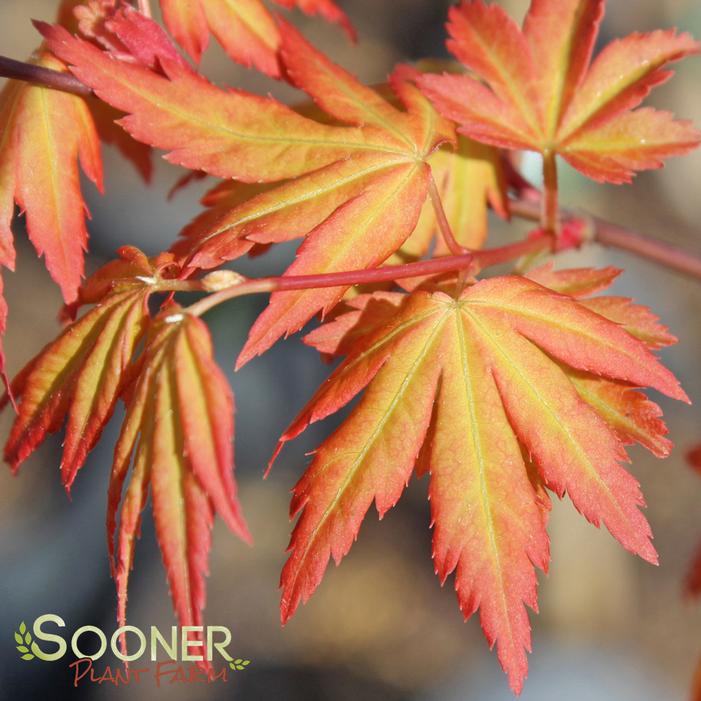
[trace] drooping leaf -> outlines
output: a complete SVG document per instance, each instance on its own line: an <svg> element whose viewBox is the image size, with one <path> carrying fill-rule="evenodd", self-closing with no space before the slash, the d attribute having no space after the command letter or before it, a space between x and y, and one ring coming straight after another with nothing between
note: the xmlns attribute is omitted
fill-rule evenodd
<svg viewBox="0 0 701 701"><path fill-rule="evenodd" d="M13 394L19 399L18 412L5 447L5 459L15 471L48 435L59 430L68 419L61 463L63 485L69 490L89 451L94 447L111 416L124 385L132 355L143 333L148 313L146 305L149 289L143 285L133 285L114 290L79 320L69 325L59 337L51 343L19 373L12 385Z"/></svg>
<svg viewBox="0 0 701 701"><path fill-rule="evenodd" d="M673 75L665 66L699 50L699 45L687 34L677 34L673 30L631 35L608 45L592 62L591 58L604 9L604 0L532 0L522 30L497 3L488 4L481 0L464 0L450 11L448 49L477 76L446 74L420 77L419 84L443 114L458 122L461 132L477 140L507 148L525 149L547 154L559 154L588 177L612 183L629 182L637 171L662 167L664 158L685 153L698 145L700 134L689 122L677 121L668 113L646 108L634 111L654 87Z"/></svg>
<svg viewBox="0 0 701 701"><path fill-rule="evenodd" d="M102 192L102 168L98 136L86 101L81 97L21 82L8 81L0 96L0 264L12 268L14 264L11 227L16 202L26 217L28 234L38 254L45 256L47 270L60 287L65 300L69 303L75 297L84 269L83 259L88 237L85 221L86 209L80 189L79 161L85 174ZM33 62L37 65L54 70L65 70L63 64L42 48Z"/></svg>
<svg viewBox="0 0 701 701"><path fill-rule="evenodd" d="M186 2L179 0L161 0L164 22L181 45L198 63L209 42L211 32L233 60L246 66L252 66L273 77L280 77L280 65L278 55L280 44L280 33L275 19L260 0L190 0ZM329 21L341 24L353 39L355 33L347 17L332 0L275 0L281 5L290 9L297 7L309 15L320 15Z"/></svg>
<svg viewBox="0 0 701 701"><path fill-rule="evenodd" d="M218 513L233 532L246 541L250 539L238 502L233 474L233 449L234 411L233 396L225 377L214 361L209 333L203 321L171 309L156 324L147 342L141 372L126 397L127 411L116 448L109 489L107 523L108 541L118 592L118 619L121 625L125 622L129 573L132 567L135 542L140 530L141 513L150 490L157 535L177 616L182 626L201 625L205 596L205 576L214 514ZM123 489L133 459L127 487Z"/></svg>
<svg viewBox="0 0 701 701"><path fill-rule="evenodd" d="M169 253L150 259L134 247L125 247L120 250L120 257L97 270L81 287L75 301L65 307L63 315L68 324L56 340L50 343L18 373L11 386L12 393L18 400L18 411L5 447L5 459L15 471L46 438L66 424L61 470L63 484L68 491L87 456L95 445L112 414L120 394L130 384L135 368L132 357L147 327L149 318L148 301L151 294L158 291L161 281L180 274ZM76 322L78 310L85 305L95 305ZM2 400L3 406L11 397L7 395Z"/></svg>
<svg viewBox="0 0 701 701"><path fill-rule="evenodd" d="M283 622L317 589L330 557L338 563L348 552L373 499L381 516L397 502L413 471L429 470L436 571L443 580L455 570L459 604L467 617L479 608L483 627L516 691L520 690L527 668L526 651L530 650L530 627L525 605L536 608L535 566L546 569L549 557L545 523L548 500L542 493L542 484L562 496L567 493L579 511L595 525L603 524L628 550L656 563L649 526L638 508L644 504L637 481L619 464L627 459L623 444L637 440L662 455L661 439L652 440L634 419L625 424L619 394L607 395L594 381L594 398L588 395L590 382L601 379L622 392L633 387L652 387L676 399L687 400L674 378L638 340L579 301L520 277L506 277L480 282L455 298L442 292L419 291L407 296L366 296L367 321L357 309L349 313L365 333L356 335L341 316L309 339L324 352L343 352L347 357L283 435L281 445L299 435L310 423L323 419L366 390L344 424L315 452L312 463L294 490L290 514L298 515L281 581ZM640 396L628 404L647 401Z"/></svg>

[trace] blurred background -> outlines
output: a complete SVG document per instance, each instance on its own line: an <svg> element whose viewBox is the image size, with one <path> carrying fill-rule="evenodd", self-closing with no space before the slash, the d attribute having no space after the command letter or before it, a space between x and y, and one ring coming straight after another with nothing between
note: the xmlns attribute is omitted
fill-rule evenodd
<svg viewBox="0 0 701 701"><path fill-rule="evenodd" d="M115 597L107 560L103 527L107 484L118 415L78 478L69 502L58 482L60 435L36 453L16 479L0 471L0 699L11 698L316 700L499 701L512 698L495 656L489 652L476 618L463 624L450 583L441 589L432 569L426 481L414 481L399 504L380 524L371 510L356 545L339 570L332 566L316 595L284 630L279 626L277 584L290 531L287 515L289 491L307 463L306 455L334 426L329 420L287 449L266 483L260 477L278 436L328 372L313 352L292 338L234 376L231 365L265 299L247 298L218 308L206 317L214 334L219 362L229 371L237 400L237 472L243 505L256 543L252 549L236 541L218 522L215 528L206 619L232 629L235 654L253 662L227 684L156 687L151 680L126 689L88 684L74 689L67 665L19 661L12 635L19 623L50 611L63 616L70 630L89 623L111 632L115 624ZM656 569L627 554L607 533L588 526L568 502L556 504L550 527L553 557L550 575L540 577L541 614L533 617L535 651L523 701L651 701L684 699L701 649L701 608L683 600L680 583L701 534L701 482L685 467L684 452L701 437L701 373L699 367L701 284L614 252L591 249L566 256L561 265L611 264L626 268L614 291L650 305L680 338L680 345L664 352L664 360L680 378L697 406L689 408L660 398L677 451L663 463L639 449L632 450L632 470L642 483L662 565ZM198 199L210 183L193 184L169 204L165 194L182 173L157 158L154 183L146 188L132 168L106 148L106 198L84 185L92 215L90 269L111 257L117 246L132 243L152 254L164 249L199 209ZM295 15L309 37L367 82L382 82L396 62L441 54L448 0L340 0L361 34L358 48L350 46L337 28ZM565 169L563 176L564 201L640 231L701 253L701 152L671 161L664 171L642 175L631 188L598 187ZM18 272L4 274L10 311L6 347L11 374L57 334L58 291L28 245L17 222ZM146 516L130 592L129 622L146 630L151 624L167 629L174 621L150 518ZM634 31L674 25L701 36L701 3L690 0L618 0L610 4L600 42ZM0 52L22 60L39 44L29 18L53 19L56 0L0 0ZM700 61L693 58L682 65L675 80L655 93L653 103L701 123ZM214 81L296 99L295 92L231 64L214 44L202 67ZM285 268L294 251L284 247L264 257L237 265L243 273L276 274ZM527 0L501 0L520 19ZM508 235L496 221L491 245ZM2 416L2 436L6 435L11 416Z"/></svg>

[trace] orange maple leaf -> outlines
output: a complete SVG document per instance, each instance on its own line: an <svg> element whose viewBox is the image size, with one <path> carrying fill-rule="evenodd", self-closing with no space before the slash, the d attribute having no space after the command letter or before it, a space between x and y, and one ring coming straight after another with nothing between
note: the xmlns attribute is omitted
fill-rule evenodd
<svg viewBox="0 0 701 701"><path fill-rule="evenodd" d="M350 320L341 316L311 334L306 340L323 352L347 356L281 438L281 445L299 435L309 424L329 416L366 390L346 421L314 454L313 462L294 489L290 514L300 516L290 541L290 556L282 572L282 620L286 622L319 585L331 556L337 563L348 553L373 499L381 516L396 503L414 471L431 473L430 489L436 570L443 581L455 570L459 603L466 618L480 608L482 625L517 693L527 672L526 652L530 650L530 626L525 606L537 608L535 567L548 568L549 550L545 528L549 503L544 486L561 496L567 493L579 511L596 526L603 523L625 548L651 562L657 562L649 525L639 510L644 503L637 481L619 464L627 459L624 443L639 442L663 457L670 451L659 408L634 388L648 386L676 399L688 400L676 381L641 342L617 323L588 308L592 302L550 290L529 279L511 276L481 281L455 297L442 292L380 293L351 301ZM582 294L610 282L616 273L582 271L559 280ZM639 315L633 314L630 326L635 328ZM556 281L557 273L540 271Z"/></svg>
<svg viewBox="0 0 701 701"><path fill-rule="evenodd" d="M205 595L205 580L214 514L218 513L233 532L248 542L250 537L239 506L233 474L234 400L227 380L214 360L209 331L202 321L171 307L155 321L146 344L141 372L126 396L126 415L116 447L109 488L107 524L109 550L118 592L118 620L122 626L126 619L127 591L136 538L140 532L141 515L150 488L156 531L177 616L182 626L201 626ZM132 464L128 485L123 487Z"/></svg>
<svg viewBox="0 0 701 701"><path fill-rule="evenodd" d="M138 249L124 248L120 259L109 263L89 278L81 288L77 300L66 308L66 318L73 318L79 306L86 304L95 305L83 317L67 326L57 339L50 343L18 373L10 386L19 406L4 451L5 459L15 471L50 434L59 431L66 421L66 429L61 462L61 477L66 490L70 490L76 476L113 413L120 395L130 382L132 371L132 357L148 325L149 314L147 303L156 286L162 272L168 268L169 258L148 260Z"/></svg>
<svg viewBox="0 0 701 701"><path fill-rule="evenodd" d="M479 0L463 0L460 6L450 9L448 49L476 75L427 75L418 82L442 113L460 124L460 131L475 139L507 148L532 150L548 155L558 154L584 174L596 180L615 183L629 182L637 171L661 167L664 158L685 153L698 145L701 136L690 122L674 120L672 114L647 108L635 110L654 87L664 82L673 74L664 66L699 51L699 44L688 35L662 30L646 34L634 34L610 44L591 62L592 53L605 7L605 0L533 0L521 30L500 6Z"/></svg>
<svg viewBox="0 0 701 701"><path fill-rule="evenodd" d="M28 234L39 255L44 255L50 275L59 285L66 301L74 299L81 281L88 235L85 223L86 208L81 194L78 161L84 172L102 192L102 167L97 133L88 106L83 98L55 90L16 81L9 81L0 95L0 264L13 268L14 260L11 226L16 202L26 216ZM34 61L36 65L55 70L66 70L62 63L45 50L41 50Z"/></svg>

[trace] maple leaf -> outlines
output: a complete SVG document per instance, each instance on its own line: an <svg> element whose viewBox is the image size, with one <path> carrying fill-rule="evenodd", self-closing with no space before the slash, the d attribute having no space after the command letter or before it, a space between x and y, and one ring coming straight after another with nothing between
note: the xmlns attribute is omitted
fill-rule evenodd
<svg viewBox="0 0 701 701"><path fill-rule="evenodd" d="M239 91L223 92L180 64L162 60L165 76L139 66L121 62L58 27L41 27L51 47L98 96L129 114L120 123L137 139L170 151L167 158L186 167L249 184L288 181L245 202L222 227L235 230L235 234L212 238L187 261L194 268L218 267L221 262L249 251L251 241L261 244L275 243L308 234L286 275L298 275L377 267L398 250L414 230L426 199L430 172L426 159L443 143L453 141L453 128L440 117L411 81L401 74L392 82L404 109L398 109L318 52L291 26L281 22L282 43L279 55L292 82L307 92L331 120L350 126L314 121L275 101ZM239 366L268 348L280 338L298 330L318 312L330 310L345 294L347 287L273 294L269 306L255 324L238 362Z"/></svg>
<svg viewBox="0 0 701 701"><path fill-rule="evenodd" d="M181 238L171 249L181 259L203 267L213 267L219 263L237 258L259 246L305 236L311 231L328 210L311 208L307 217L298 198L286 198L284 193L277 190L277 185L252 184L248 185L233 181L223 181L207 192L200 202L207 208L182 230ZM505 174L498 151L461 136L456 149L444 147L429 156L427 160L443 202L447 218L458 243L469 249L480 249L486 241L488 229L488 204L499 216L506 217L509 211ZM426 199L414 231L388 263L404 262L421 258L433 247L434 255L447 255L449 251L439 232L432 203ZM303 187L311 189L312 179ZM348 169L351 173L356 167L353 163Z"/></svg>
<svg viewBox="0 0 701 701"><path fill-rule="evenodd" d="M136 345L142 334L147 314L145 306L145 293L143 289L135 291L120 291L110 295L78 321L71 325L26 366L13 383L12 391L19 399L19 408L5 448L5 459L15 471L49 434L58 431L68 418L61 467L63 485L69 491L76 475L113 412L122 386L124 374Z"/></svg>
<svg viewBox="0 0 701 701"><path fill-rule="evenodd" d="M246 541L251 540L238 503L233 473L234 400L228 382L214 360L209 332L201 320L171 307L155 324L147 341L141 372L126 398L126 415L116 447L109 488L107 526L109 550L118 592L118 620L122 626L126 618L127 588L136 539L140 530L141 514L150 488L154 521L175 609L181 626L201 625L205 596L205 577L214 514L218 513L233 532ZM133 459L128 485L123 487Z"/></svg>
<svg viewBox="0 0 701 701"><path fill-rule="evenodd" d="M121 258L106 265L87 280L80 290L77 300L66 308L66 318L73 319L79 307L85 304L95 305L82 318L69 324L57 338L49 344L18 373L10 388L18 404L17 413L5 446L4 456L14 472L50 434L59 431L65 423L66 428L61 465L61 474L64 487L69 491L76 476L113 413L120 394L129 383L132 357L146 329L149 316L147 302L162 273L167 271L170 261L168 256L150 260L139 250L127 247L121 250Z"/></svg>
<svg viewBox="0 0 701 701"><path fill-rule="evenodd" d="M97 133L85 100L77 96L17 81L8 81L0 96L0 264L14 268L14 258L11 227L16 202L26 216L28 234L39 255L45 255L47 270L60 287L65 300L70 301L75 297L84 269L83 259L88 237L85 221L86 208L81 194L78 161L87 177L102 191L102 167ZM65 70L64 64L42 49L32 63L52 70Z"/></svg>
<svg viewBox="0 0 701 701"><path fill-rule="evenodd" d="M562 496L567 493L578 510L594 525L604 524L625 548L651 562L657 561L649 526L639 509L644 503L638 483L620 464L628 458L622 443L637 441L665 455L664 425L650 414L648 399L624 394L636 387L650 387L677 399L688 400L676 381L638 338L570 296L555 292L525 278L511 276L481 281L454 298L442 292L382 293L353 301L352 321L339 317L307 339L325 353L343 352L346 357L281 438L281 445L299 435L309 424L327 417L366 390L344 424L315 451L312 463L294 489L290 515L299 515L290 543L290 556L282 572L282 620L286 622L319 585L331 556L338 563L347 553L373 500L381 517L397 502L414 469L431 472L430 492L436 572L443 581L455 570L459 603L466 618L480 608L482 626L516 692L520 691L527 668L526 651L530 650L530 626L525 606L537 608L535 567L547 569L549 550L545 526L549 506L544 486ZM350 332L359 324L363 333Z"/></svg>
<svg viewBox="0 0 701 701"><path fill-rule="evenodd" d="M179 0L161 0L164 22L178 42L198 63L208 44L211 32L233 60L246 66L252 66L273 77L279 77L281 73L278 52L281 41L280 33L275 19L260 0L192 0L186 3ZM341 24L353 40L356 33L346 15L332 0L275 0L281 5L289 9L298 8L310 15L320 15L329 21Z"/></svg>
<svg viewBox="0 0 701 701"><path fill-rule="evenodd" d="M559 154L583 174L601 182L628 183L637 171L661 167L664 158L687 152L699 144L699 133L689 122L675 121L670 113L644 108L634 111L654 87L666 81L673 74L664 66L699 51L699 45L689 35L661 30L646 34L633 34L610 44L591 62L592 54L604 10L605 0L533 0L521 30L500 6L477 0L464 0L450 11L448 49L476 75L426 75L418 83L443 114L457 121L460 131L475 139L506 148L533 150L546 155Z"/></svg>

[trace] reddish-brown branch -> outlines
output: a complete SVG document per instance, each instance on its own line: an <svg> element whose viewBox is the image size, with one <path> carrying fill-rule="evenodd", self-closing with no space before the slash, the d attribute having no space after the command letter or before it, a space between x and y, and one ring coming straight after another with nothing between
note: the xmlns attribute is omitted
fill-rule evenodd
<svg viewBox="0 0 701 701"><path fill-rule="evenodd" d="M22 62L0 55L0 77L4 77L19 80L81 96L90 96L93 92L72 74L58 71L29 63Z"/></svg>
<svg viewBox="0 0 701 701"><path fill-rule="evenodd" d="M701 256L658 240L652 239L611 223L596 219L595 224L594 240L604 246L613 247L633 253L637 256L654 262L658 264L701 280Z"/></svg>
<svg viewBox="0 0 701 701"><path fill-rule="evenodd" d="M627 251L657 264L701 280L701 255L694 253L630 230L596 216L584 215L591 225L591 240L605 246ZM533 201L517 200L512 203L511 211L514 216L531 221L538 221L540 217L539 205ZM561 212L564 219L581 216L574 212Z"/></svg>
<svg viewBox="0 0 701 701"><path fill-rule="evenodd" d="M237 297L252 294L369 284L395 281L412 277L431 276L452 272L476 271L518 259L523 256L544 251L552 250L553 240L549 235L530 236L521 242L497 248L395 266L390 266L374 269L304 276L272 277L248 280L210 295L188 308L189 313L200 315L221 303ZM669 268L701 279L701 257L670 245L636 233L596 217L590 217L592 229L590 241L628 251ZM540 219L538 203L522 201L513 202L512 211L515 215L529 220ZM567 217L575 216L570 213L562 213Z"/></svg>
<svg viewBox="0 0 701 701"><path fill-rule="evenodd" d="M551 248L551 240L543 236L536 236L504 247L394 266L389 266L373 269L314 275L273 277L248 280L210 295L189 307L188 312L196 315L200 315L221 303L237 297L252 294L370 284L393 281L415 277L432 276L453 272L486 268L516 259L522 256Z"/></svg>

